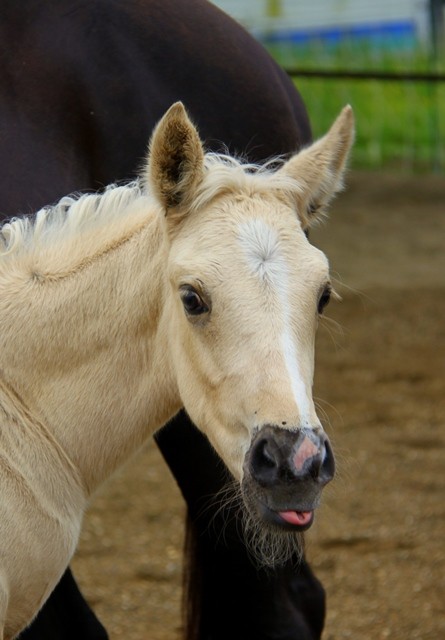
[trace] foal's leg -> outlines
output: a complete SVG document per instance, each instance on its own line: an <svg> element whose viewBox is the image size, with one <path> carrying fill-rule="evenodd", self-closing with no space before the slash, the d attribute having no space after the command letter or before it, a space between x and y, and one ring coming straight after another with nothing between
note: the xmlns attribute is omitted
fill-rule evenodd
<svg viewBox="0 0 445 640"><path fill-rule="evenodd" d="M221 506L220 501L212 502L212 498L231 482L227 470L206 439L192 424L183 411L174 420L156 434L155 438L181 489L188 506L187 538L185 551L186 589L184 595L186 640L288 640L320 640L325 620L325 591L305 560L299 564L297 559L273 571L258 570L252 563L243 542L240 512L236 509Z"/></svg>

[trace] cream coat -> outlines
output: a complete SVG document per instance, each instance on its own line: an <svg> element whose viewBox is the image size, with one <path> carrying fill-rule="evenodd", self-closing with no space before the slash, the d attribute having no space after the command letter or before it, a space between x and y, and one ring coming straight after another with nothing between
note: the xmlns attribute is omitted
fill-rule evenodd
<svg viewBox="0 0 445 640"><path fill-rule="evenodd" d="M311 395L318 299L330 285L327 258L307 241L304 230L317 219L339 188L353 136L352 109L345 107L327 135L277 168L250 168L231 158L205 155L197 132L180 103L173 105L158 125L151 140L146 177L139 183L108 188L104 194L64 199L53 208L40 211L33 220L18 219L3 226L0 239L0 640L12 640L35 616L68 565L76 548L84 511L94 490L135 452L150 435L183 407L207 436L239 484L243 478L243 462L255 429L266 423L321 429ZM206 311L193 316L183 308L189 298Z"/></svg>

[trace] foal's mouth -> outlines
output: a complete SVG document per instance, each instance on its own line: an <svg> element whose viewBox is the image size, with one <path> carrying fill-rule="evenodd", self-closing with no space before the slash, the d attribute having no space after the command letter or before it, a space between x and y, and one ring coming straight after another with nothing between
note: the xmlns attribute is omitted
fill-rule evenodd
<svg viewBox="0 0 445 640"><path fill-rule="evenodd" d="M301 510L297 509L274 510L259 500L257 503L258 514L262 520L266 523L284 531L299 532L305 531L311 527L314 521L314 509Z"/></svg>

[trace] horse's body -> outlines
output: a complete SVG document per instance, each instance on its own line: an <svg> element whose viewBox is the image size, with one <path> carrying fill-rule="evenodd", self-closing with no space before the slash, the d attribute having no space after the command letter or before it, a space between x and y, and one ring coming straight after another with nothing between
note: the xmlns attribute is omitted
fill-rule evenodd
<svg viewBox="0 0 445 640"><path fill-rule="evenodd" d="M307 112L292 83L260 46L238 25L206 0L146 0L142 2L98 1L80 4L67 0L16 3L4 0L0 14L0 166L2 177L0 216L31 212L73 190L94 190L116 180L135 177L154 123L174 99L181 99L189 107L209 148L220 149L223 144L258 163L276 154L288 154L311 140ZM266 574L257 571L246 553L234 510L229 515L209 502L209 494L219 491L228 482L223 465L217 465L207 442L182 411L155 437L187 500L191 536L191 606L187 639L204 638L320 638L324 617L324 591L303 559L300 571L292 562ZM23 635L26 640L100 638L107 636L82 599L68 570L33 625ZM225 523L226 535L223 539L214 528L216 523ZM181 439L180 456L176 443Z"/></svg>
<svg viewBox="0 0 445 640"><path fill-rule="evenodd" d="M4 225L0 236L1 407L2 413L0 532L0 639L11 640L32 620L61 577L74 553L84 511L91 495L151 434L184 407L229 468L241 493L256 555L267 564L285 561L295 553L295 533L310 526L321 489L333 476L333 456L312 403L313 343L318 308L320 314L330 286L327 263L320 251L311 246L303 232L338 190L352 138L351 111L345 110L324 138L285 163L278 171L257 173L234 160L205 156L196 130L179 102L168 111L153 134L145 181L107 189L104 194L62 199L55 207L41 210L32 222L21 218Z"/></svg>
<svg viewBox="0 0 445 640"><path fill-rule="evenodd" d="M146 0L142 2L115 0L97 0L87 3L77 3L72 0L51 1L3 0L0 16L0 43L3 51L0 68L0 117L1 127L0 162L5 188L2 194L1 212L12 216L20 210L30 212L80 188L100 188L115 181L136 176L146 151L146 142L155 123L172 103L179 99L191 110L209 149L220 150L225 144L230 152L246 154L251 161L261 161L273 155L289 153L310 141L309 122L303 102L289 79L257 42L231 19L206 0Z"/></svg>

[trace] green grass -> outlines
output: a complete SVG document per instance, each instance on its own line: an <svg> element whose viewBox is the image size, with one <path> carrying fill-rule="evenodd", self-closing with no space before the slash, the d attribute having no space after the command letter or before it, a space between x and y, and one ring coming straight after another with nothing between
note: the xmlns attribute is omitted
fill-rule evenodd
<svg viewBox="0 0 445 640"><path fill-rule="evenodd" d="M397 71L428 71L445 69L445 60L440 64L438 60L434 59L430 47L394 41L392 45L373 45L369 42L357 41L345 38L339 44L333 45L315 41L309 44L294 44L290 43L264 44L272 55L283 67L301 67L313 69L346 69L353 70L372 69Z"/></svg>
<svg viewBox="0 0 445 640"><path fill-rule="evenodd" d="M445 167L445 83L437 83L397 81L321 79L296 76L294 80L307 106L315 136L322 135L328 128L342 107L348 103L352 105L356 116L357 136L352 159L352 166L359 168L391 168L407 171L443 171ZM444 65L432 62L431 57L423 51L395 53L353 48L345 46L342 50L332 51L317 50L313 48L294 50L291 56L288 51L286 61L276 50L271 52L283 66L293 68L396 71L444 71Z"/></svg>
<svg viewBox="0 0 445 640"><path fill-rule="evenodd" d="M411 171L415 170L430 171L438 170L445 167L445 86L402 82L316 79L312 78L296 78L295 83L303 97L310 115L314 136L322 135L345 104L352 104L356 118L356 140L351 165L362 168L380 168L391 167Z"/></svg>

